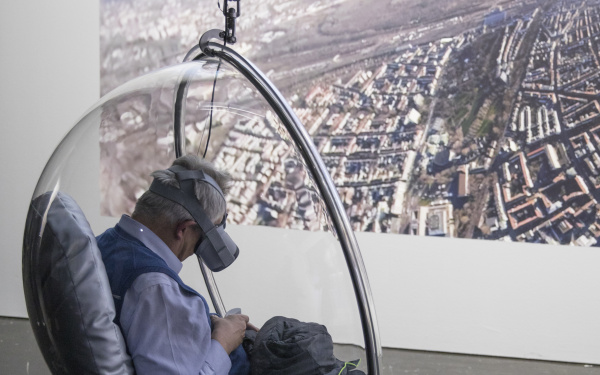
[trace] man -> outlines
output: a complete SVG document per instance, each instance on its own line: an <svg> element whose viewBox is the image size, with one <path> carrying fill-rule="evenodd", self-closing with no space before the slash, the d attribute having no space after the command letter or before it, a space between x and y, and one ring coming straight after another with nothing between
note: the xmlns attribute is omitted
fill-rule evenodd
<svg viewBox="0 0 600 375"><path fill-rule="evenodd" d="M138 374L248 374L249 365L241 344L247 329L257 330L245 315L231 315L221 318L208 315L208 306L203 297L183 283L177 274L182 268L182 261L197 252L211 269L219 270L230 264L237 255L237 247L225 232L226 206L224 195L228 190L231 178L227 173L216 170L212 164L195 156L187 155L175 160L171 168L154 172L152 186L139 199L131 217L124 215L115 227L109 229L97 238L109 278L117 312L116 321L121 328Z"/></svg>

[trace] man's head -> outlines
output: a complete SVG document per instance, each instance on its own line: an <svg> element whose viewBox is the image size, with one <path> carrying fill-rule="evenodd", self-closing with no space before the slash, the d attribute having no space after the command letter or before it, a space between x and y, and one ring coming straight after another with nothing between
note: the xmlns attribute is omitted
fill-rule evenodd
<svg viewBox="0 0 600 375"><path fill-rule="evenodd" d="M212 231L215 225L222 224L226 211L226 202L222 194L226 194L229 189L231 178L229 174L218 170L209 162L192 155L186 155L175 160L172 167L166 170L161 170L153 172L154 182L150 189L141 196L137 203L132 217L136 220L147 226L163 240L181 261L193 254L199 241L203 242L201 249L207 248L207 244L224 239L225 243L235 246L229 237L223 232L223 228L219 227ZM211 254L206 253L206 258ZM211 239L207 240L207 234ZM202 225L203 231L198 223Z"/></svg>

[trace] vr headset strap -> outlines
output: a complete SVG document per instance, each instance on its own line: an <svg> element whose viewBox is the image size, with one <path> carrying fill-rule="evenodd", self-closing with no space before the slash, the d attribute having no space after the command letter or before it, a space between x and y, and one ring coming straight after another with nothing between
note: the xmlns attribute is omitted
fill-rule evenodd
<svg viewBox="0 0 600 375"><path fill-rule="evenodd" d="M223 193L221 189L215 180L210 176L206 174L200 170L189 170L181 166L176 165L167 169L174 173L180 184L182 190L191 195L195 197L194 181L199 180L209 184L219 193L224 200L226 200Z"/></svg>
<svg viewBox="0 0 600 375"><path fill-rule="evenodd" d="M189 212L194 219L200 226L205 233L206 233L215 227L197 200L194 196L190 197L184 191L169 185L164 184L155 179L150 186L149 190L159 195L180 205ZM191 181L193 185L193 181Z"/></svg>
<svg viewBox="0 0 600 375"><path fill-rule="evenodd" d="M227 248L221 237L212 233L216 228L198 202L195 198L188 197L186 193L172 186L166 185L156 180L152 182L149 190L159 195L180 205L188 211L201 228L215 249L222 250Z"/></svg>

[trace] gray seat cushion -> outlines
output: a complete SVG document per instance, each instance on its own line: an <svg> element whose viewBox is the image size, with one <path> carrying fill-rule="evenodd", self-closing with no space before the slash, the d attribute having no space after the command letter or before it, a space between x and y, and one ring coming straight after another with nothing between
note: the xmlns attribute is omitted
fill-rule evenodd
<svg viewBox="0 0 600 375"><path fill-rule="evenodd" d="M24 239L23 260L24 287L30 321L40 348L51 371L55 374L134 374L132 364L119 328L113 322L115 310L108 279L94 235L82 211L70 196L60 192L54 198L51 193L46 193L32 201L28 215Z"/></svg>

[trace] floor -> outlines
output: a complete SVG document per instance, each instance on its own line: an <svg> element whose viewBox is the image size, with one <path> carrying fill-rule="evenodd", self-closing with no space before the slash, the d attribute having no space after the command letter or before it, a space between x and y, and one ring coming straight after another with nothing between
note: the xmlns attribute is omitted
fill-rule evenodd
<svg viewBox="0 0 600 375"><path fill-rule="evenodd" d="M600 366L502 358L416 351L392 349L383 349L382 375L416 374L423 375L561 375L600 375ZM4 318L0 317L0 374L7 375L19 375L24 374L41 375L50 374L38 348L28 320L24 319ZM360 357L360 351L350 346L337 346L335 352L337 357L344 360L352 360Z"/></svg>

